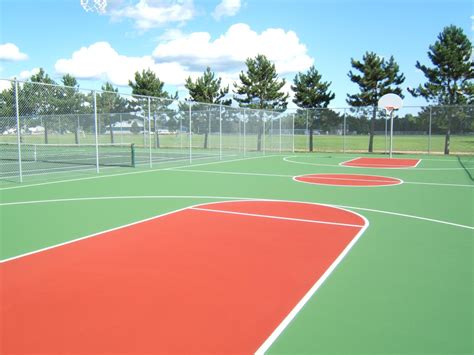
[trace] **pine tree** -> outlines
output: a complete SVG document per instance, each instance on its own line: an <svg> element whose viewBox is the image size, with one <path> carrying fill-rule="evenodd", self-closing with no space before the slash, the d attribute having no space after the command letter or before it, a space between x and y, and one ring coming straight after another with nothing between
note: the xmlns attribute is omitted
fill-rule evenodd
<svg viewBox="0 0 474 355"><path fill-rule="evenodd" d="M291 88L295 94L293 101L296 105L302 108L307 109L325 108L329 105L330 101L335 98L335 94L328 90L332 82L325 82L321 81L322 77L313 65L306 73L298 73L294 79L294 84ZM312 115L312 118L309 123L309 133L310 137L309 142L309 151L313 152L313 133L316 123L316 115Z"/></svg>
<svg viewBox="0 0 474 355"><path fill-rule="evenodd" d="M429 47L428 56L434 67L430 67L421 64L418 60L415 67L422 71L428 81L414 89L408 89L413 96L421 96L434 103L440 105L451 105L474 104L474 62L472 59L472 44L461 28L452 25L444 28L442 32L438 35L438 39L434 44ZM446 111L441 123L443 127L446 131L444 153L449 155L450 149L450 137L453 126L458 125L460 120L464 118L456 114L454 107ZM474 120L471 115L470 120Z"/></svg>
<svg viewBox="0 0 474 355"><path fill-rule="evenodd" d="M239 76L241 84L234 83L236 96L233 97L241 107L245 107L263 109L286 110L287 104L288 94L280 91L286 83L285 79L279 80L276 72L275 65L268 60L265 55L258 55L254 58L249 58L246 60L247 70L246 74L242 71Z"/></svg>
<svg viewBox="0 0 474 355"><path fill-rule="evenodd" d="M373 153L373 143L378 100L382 96L388 93L394 93L402 97L402 90L399 85L403 83L405 79L404 75L399 72L399 67L392 55L387 61L372 52L366 52L363 57L363 62L351 58L351 66L361 74L356 74L351 71L347 74L353 83L358 84L360 93L351 95L347 95L347 103L355 107L372 106L372 117L370 123L370 132L368 151Z"/></svg>
<svg viewBox="0 0 474 355"><path fill-rule="evenodd" d="M174 96L172 96L164 90L164 81L163 83L150 68L141 72L135 72L134 81L129 81L129 85L132 89L132 93L137 100L136 110L140 110L144 112L148 112L148 98L142 96L147 96L151 97L150 102L150 111L153 117L153 129L155 137L155 147L159 148L160 145L159 140L159 136L157 132L157 116L166 121L172 113L167 108L172 102L172 100L176 100L178 97L177 91Z"/></svg>
<svg viewBox="0 0 474 355"><path fill-rule="evenodd" d="M111 143L114 143L114 139L113 124L114 113L123 113L128 112L128 102L122 97L118 94L118 89L114 87L111 83L107 82L101 87L102 92L97 95L97 111L102 114L101 116L103 126L108 124L110 131L110 137ZM108 117L105 123L103 117Z"/></svg>
<svg viewBox="0 0 474 355"><path fill-rule="evenodd" d="M214 73L208 66L206 71L194 81L189 76L186 80L185 86L189 91L190 96L193 101L200 103L231 105L231 99L223 99L229 93L229 86L221 88L221 78L216 78ZM208 138L211 125L211 116L212 106L205 106L203 112L203 125L205 137L204 138L204 149L208 149Z"/></svg>
<svg viewBox="0 0 474 355"><path fill-rule="evenodd" d="M265 55L258 55L254 58L249 58L246 60L247 70L246 74L242 71L239 76L240 84L234 83L235 92L234 99L238 102L240 107L245 107L265 110L272 110L285 111L287 104L288 94L280 91L286 83L285 79L279 80L276 71L275 65L268 60ZM257 145L257 151L261 150L262 144L263 124L258 126ZM260 120L263 121L264 112L259 112Z"/></svg>

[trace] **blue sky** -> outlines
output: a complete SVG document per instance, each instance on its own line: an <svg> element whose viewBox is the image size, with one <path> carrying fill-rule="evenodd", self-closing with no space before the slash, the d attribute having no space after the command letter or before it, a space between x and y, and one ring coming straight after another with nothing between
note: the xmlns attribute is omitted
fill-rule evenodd
<svg viewBox="0 0 474 355"><path fill-rule="evenodd" d="M313 63L323 76L323 80L332 81L331 90L337 94L331 104L332 108L345 106L346 93L357 93L357 88L347 77L351 58L361 59L365 51L373 51L384 57L394 56L406 78L403 88L424 83L424 77L414 66L417 60L428 65L427 50L445 26L453 24L462 28L472 40L473 4L471 0L191 0L109 0L105 14L86 12L80 7L80 0L1 0L0 5L0 78L26 78L41 67L57 81L66 72L78 77L81 88L99 89L106 80L112 82L122 92L131 92L126 84L135 71L150 67L166 84L167 91L178 91L181 99L187 96L183 81L187 76L196 77L209 65L228 85L236 80L246 58L262 52L275 62L279 75L291 83L296 73L306 71ZM405 105L423 104L424 100L412 98L405 90Z"/></svg>

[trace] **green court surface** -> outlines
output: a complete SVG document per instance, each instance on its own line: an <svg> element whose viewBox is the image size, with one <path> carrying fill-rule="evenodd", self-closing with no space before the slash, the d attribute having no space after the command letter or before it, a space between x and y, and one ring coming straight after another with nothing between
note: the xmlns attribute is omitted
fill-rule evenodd
<svg viewBox="0 0 474 355"><path fill-rule="evenodd" d="M148 168L104 168L98 176L93 171L71 172L27 177L23 184L10 181L0 181L1 245L1 266L30 257L26 254L198 204L245 199L307 202L335 206L360 214L368 220L369 226L324 282L271 343L265 353L277 354L472 354L474 350L473 336L474 310L474 205L474 190L472 157L403 155L403 158L422 159L415 168L365 168L343 167L340 163L365 155L320 153L292 153L285 155L253 155L220 161L203 159L192 163L171 161ZM292 180L294 176L319 173L332 174L359 174L397 178L404 182L391 186L333 186L302 183ZM193 235L196 231L184 225L176 233ZM205 231L208 226L203 224L196 228ZM257 241L259 234L249 231ZM68 246L83 243L79 241Z"/></svg>

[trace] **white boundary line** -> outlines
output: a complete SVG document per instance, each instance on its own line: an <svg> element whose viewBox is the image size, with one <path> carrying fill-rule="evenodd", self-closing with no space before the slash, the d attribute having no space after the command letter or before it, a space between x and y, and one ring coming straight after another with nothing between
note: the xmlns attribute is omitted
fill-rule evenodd
<svg viewBox="0 0 474 355"><path fill-rule="evenodd" d="M216 174L233 175L241 175L246 176L244 175L253 176L276 177L292 178L294 176L292 175L275 174L259 173L239 172L235 172L206 170L188 169L177 168L175 169L170 169L168 170L175 171L191 172L204 173Z"/></svg>
<svg viewBox="0 0 474 355"><path fill-rule="evenodd" d="M252 213L240 212L221 210L204 208L194 207L189 208L192 210L204 211L206 212L217 213L244 216L263 218L276 219L280 220L301 222L310 223L322 224L342 226L361 228L365 226L360 225L340 223L336 222L330 222L318 220L313 220L294 218L269 215L256 214ZM250 199L246 201L251 201Z"/></svg>
<svg viewBox="0 0 474 355"><path fill-rule="evenodd" d="M322 206L335 207L348 210L357 210L415 219L430 222L442 224L465 229L474 230L474 226L470 226L431 218L417 216L395 212L379 210L362 207L349 206L325 203L306 201L285 200L277 199L248 197L228 196L182 195L138 195L134 196L108 196L88 197L29 201L21 201L0 203L0 207L9 206L51 203L74 202L104 200L151 199L194 199L217 200L223 200L227 202L248 201L272 201L281 202L306 203L318 205ZM128 225L121 226L106 230L90 235L90 237L120 228L128 226ZM131 225L162 216L161 214L153 217L135 222L130 224ZM81 240L88 237L82 237L65 243L68 244L77 240ZM25 253L12 258L19 258L30 253ZM196 207L203 204L198 204L185 207L187 208ZM31 254L44 250L39 248L37 251L33 251ZM173 212L168 212L162 215L168 214ZM1 263L9 259L4 259ZM59 247L64 244L58 244ZM180 211L185 208L176 210ZM47 249L53 248L49 246Z"/></svg>
<svg viewBox="0 0 474 355"><path fill-rule="evenodd" d="M339 208L349 210L358 210L384 214L414 219L436 223L457 227L470 230L474 230L474 226L470 226L424 217L411 215L388 211L378 210L360 207L304 201L269 199L250 197L236 197L214 196L199 196L171 195L167 196L163 195L156 195L154 196L112 196L64 199L44 200L16 202L4 203L0 203L0 206L25 205L32 204L84 201L103 200L136 199L201 199L226 200L226 202L239 201L281 201L297 203L306 203ZM0 260L0 264L4 262L57 247L90 237L93 237L99 234L125 227L149 220L188 208L199 206L200 204L189 206L185 208L159 215L153 217L99 232L94 234L69 241L27 253L18 255L11 258Z"/></svg>
<svg viewBox="0 0 474 355"><path fill-rule="evenodd" d="M218 174L238 175L247 176L258 176L275 177L294 178L294 175L272 174L260 173L238 172L221 171L211 170L184 169L180 168L170 168L165 170L174 171L178 171L199 173ZM472 185L456 184L434 183L415 182L411 182L405 181L399 178L392 178L400 180L404 184L410 184L427 185L440 186L459 187L463 187L474 188L474 184ZM359 187L373 187L396 186L396 185L371 186L361 186L353 185ZM336 187L341 187L343 186L329 185ZM344 174L342 173L332 173L335 174ZM375 175L371 174L371 176L377 176ZM311 174L316 174L315 172Z"/></svg>
<svg viewBox="0 0 474 355"><path fill-rule="evenodd" d="M324 164L304 162L290 160L290 158L297 158L302 156L298 156L292 155L294 156L287 156L283 157L284 161L289 163L306 165L317 166L322 166L342 168L362 169L367 167L344 166L340 165L342 163L336 164ZM417 169L411 168L369 168L372 169L390 169L394 170L415 171L435 171L456 170L467 170L464 168L415 168ZM474 170L474 168L468 168L468 170Z"/></svg>
<svg viewBox="0 0 474 355"><path fill-rule="evenodd" d="M446 221L395 212L380 210L370 209L363 207L349 206L325 203L306 201L287 200L252 197L215 196L197 195L129 195L127 196L104 196L94 197L76 198L60 199L12 202L0 203L0 207L5 206L53 203L100 200L141 199L204 199L233 201L244 201L248 200L257 201L282 201L298 203L310 203L333 207L331 206L352 210L359 210L398 216L426 221L453 226L465 229L474 230L474 226L463 225Z"/></svg>
<svg viewBox="0 0 474 355"><path fill-rule="evenodd" d="M306 174L295 176L292 179L297 182L309 184L314 185L328 186L335 187L360 187L365 188L372 187L382 187L395 186L403 184L405 182L401 179L392 177L386 177L399 181L396 183L392 183L384 185L349 185L351 184L343 185L334 185L327 183L316 183L305 181L296 180L298 178L303 177L307 177L308 175L327 175L327 173L316 173L314 174ZM381 182L389 182L385 180L370 180L342 178L343 179L333 178L325 178L330 180L353 181ZM332 173L329 175L348 175L343 173ZM376 177L384 177L386 176L369 175ZM366 176L361 174L350 174L355 175ZM325 176L321 176L322 179ZM319 177L314 177L317 178Z"/></svg>
<svg viewBox="0 0 474 355"><path fill-rule="evenodd" d="M180 168L180 167L187 168L197 166L225 163L232 162L247 160L270 157L272 156L265 156L261 155L263 156L250 157L238 159L233 159L220 161L216 161L198 164L188 164L180 166L143 170L123 173L103 175L91 176L79 178L51 181L46 182L15 186L0 188L0 191L40 186L68 182L80 181L87 180L113 177L130 175L151 173L159 171L165 171ZM207 159L206 157L201 159Z"/></svg>
<svg viewBox="0 0 474 355"><path fill-rule="evenodd" d="M369 221L363 216L357 213L354 213L364 220L365 224L364 226L359 226L360 230L347 246L344 249L323 274L303 297L283 320L271 334L257 350L254 354L258 355L263 355L283 332L293 320L296 316L322 285L345 257L360 238L369 226ZM354 211L349 211L342 208L340 209L348 212L352 212Z"/></svg>
<svg viewBox="0 0 474 355"><path fill-rule="evenodd" d="M345 167L354 168L362 168L389 169L411 169L416 168L421 161L421 159L417 159L415 160L418 160L416 164L412 166L399 167L395 166L388 166L390 165L385 166L381 165L377 166L369 165L368 164L363 166L362 165L358 166L354 166L346 165L344 164L349 163L355 161L359 159L388 159L390 158L376 157L359 157L346 161L340 162L338 165ZM394 158L389 159L392 160L405 160L409 159L414 160L416 159L415 158L408 158L404 159Z"/></svg>

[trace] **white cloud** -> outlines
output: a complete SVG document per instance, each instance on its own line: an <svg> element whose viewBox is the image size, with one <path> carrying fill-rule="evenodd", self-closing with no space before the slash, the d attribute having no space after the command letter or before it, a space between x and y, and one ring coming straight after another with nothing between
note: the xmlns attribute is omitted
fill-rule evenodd
<svg viewBox="0 0 474 355"><path fill-rule="evenodd" d="M0 60L9 61L18 61L25 60L29 57L24 53L20 52L20 50L15 44L11 43L0 44Z"/></svg>
<svg viewBox="0 0 474 355"><path fill-rule="evenodd" d="M40 69L40 68L37 67L30 70L21 71L19 75L16 78L19 80L27 80L31 78L31 76L32 76L39 73Z"/></svg>
<svg viewBox="0 0 474 355"><path fill-rule="evenodd" d="M308 55L306 46L300 42L295 32L276 28L271 28L259 33L252 30L247 24L239 23L230 27L226 33L213 41L209 32L196 32L185 35L184 34L158 45L153 52L153 56L160 61L170 62L177 62L194 70L202 71L209 65L213 70L226 72L237 71L242 69L247 58L262 54L266 55L269 60L273 61L279 74L292 73L308 69L313 63L313 59Z"/></svg>
<svg viewBox="0 0 474 355"><path fill-rule="evenodd" d="M235 16L240 9L241 5L241 1L239 0L222 0L217 6L212 14L213 17L217 20L225 16Z"/></svg>
<svg viewBox="0 0 474 355"><path fill-rule="evenodd" d="M22 81L26 81L30 79L32 75L33 75L37 74L40 70L40 68L34 68L30 70L26 70L22 71L17 75L12 76L9 78L10 80L0 80L0 92L6 89L10 89L12 84L12 80L16 79Z"/></svg>
<svg viewBox="0 0 474 355"><path fill-rule="evenodd" d="M119 20L123 18L130 19L135 22L135 27L141 30L145 31L152 28L161 27L166 24L171 23L181 23L189 20L193 18L195 13L193 2L193 0L140 0L139 2L133 5L127 5L123 7L116 6L108 12L114 20Z"/></svg>
<svg viewBox="0 0 474 355"><path fill-rule="evenodd" d="M68 73L80 79L98 79L111 82L116 85L124 86L128 85L128 80L133 80L135 72L145 70L149 68L154 71L161 80L168 84L175 85L182 84L189 73L186 69L176 62L156 63L151 56L131 57L121 55L107 42L97 42L88 47L84 47L73 53L71 59L61 59L56 62L55 69L59 74L64 74Z"/></svg>
<svg viewBox="0 0 474 355"><path fill-rule="evenodd" d="M72 53L70 58L59 59L55 65L56 72L61 75L68 73L79 79L109 81L115 85L126 86L129 80L133 80L135 72L150 69L166 84L175 86L181 91L186 78L190 76L193 80L200 76L208 65L222 80L222 85L229 86L232 92L234 82L238 81L240 71L246 69L245 60L258 54L264 54L275 64L278 74L283 77L289 77L297 72L306 70L313 64L313 60L307 53L306 46L301 43L298 37L294 32L281 29L268 29L260 33L251 30L249 26L244 24L237 24L229 28L227 32L212 41L210 34L205 32L198 32L186 34L178 30L169 31L160 37L161 44L157 46L153 54L136 57L128 56L119 53L107 42L97 42L87 47L83 47ZM289 91L289 81L283 90Z"/></svg>

